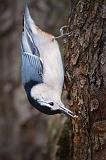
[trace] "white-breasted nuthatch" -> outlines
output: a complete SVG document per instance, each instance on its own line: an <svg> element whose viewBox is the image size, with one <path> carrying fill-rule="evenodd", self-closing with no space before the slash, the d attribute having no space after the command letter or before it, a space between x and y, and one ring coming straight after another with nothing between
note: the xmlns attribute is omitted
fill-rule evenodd
<svg viewBox="0 0 106 160"><path fill-rule="evenodd" d="M24 86L28 99L32 106L33 106L40 111L46 114L51 115L61 113L63 113L72 117L76 117L76 115L71 111L65 107L61 100L61 95L63 86L64 78L64 74L62 61L60 52L58 44L54 36L51 35L40 30L38 26L36 26L36 25L32 19L29 12L27 1L26 0L24 15L24 26L22 34L21 52L22 54L22 64L21 68L22 72L22 82Z"/></svg>

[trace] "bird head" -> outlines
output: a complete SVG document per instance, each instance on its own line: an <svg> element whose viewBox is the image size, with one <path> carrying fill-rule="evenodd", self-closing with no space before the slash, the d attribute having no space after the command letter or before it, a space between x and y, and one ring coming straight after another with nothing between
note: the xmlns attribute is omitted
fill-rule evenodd
<svg viewBox="0 0 106 160"><path fill-rule="evenodd" d="M68 115L72 117L76 117L76 115L71 111L65 107L61 100L60 96L57 91L54 90L49 87L51 86L47 87L49 86L43 84L36 86L35 86L31 89L30 96L29 100L32 105L40 111L46 114L52 115L54 114L58 114L62 113Z"/></svg>
<svg viewBox="0 0 106 160"><path fill-rule="evenodd" d="M51 115L54 114L58 114L62 113L68 116L72 116L70 117L76 118L77 116L71 111L65 107L61 100L56 100L58 99L54 100L49 100L48 98L46 99L37 99L37 102L39 106L40 106L42 110L41 109L42 112L50 115L51 113Z"/></svg>

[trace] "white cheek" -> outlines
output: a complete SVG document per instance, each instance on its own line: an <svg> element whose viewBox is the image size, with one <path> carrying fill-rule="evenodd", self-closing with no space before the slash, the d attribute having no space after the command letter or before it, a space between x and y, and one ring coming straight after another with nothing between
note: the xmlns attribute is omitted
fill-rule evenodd
<svg viewBox="0 0 106 160"><path fill-rule="evenodd" d="M60 108L56 105L52 106L51 105L52 110L58 110Z"/></svg>
<svg viewBox="0 0 106 160"><path fill-rule="evenodd" d="M37 85L33 87L32 86L31 92L31 96L35 99L41 99L39 98L43 97L43 92L44 94L46 89L47 90L44 85L45 84L41 84Z"/></svg>
<svg viewBox="0 0 106 160"><path fill-rule="evenodd" d="M39 98L41 95L40 94L38 95L39 92L38 91L35 85L31 90L30 93L32 98L33 97L35 99Z"/></svg>

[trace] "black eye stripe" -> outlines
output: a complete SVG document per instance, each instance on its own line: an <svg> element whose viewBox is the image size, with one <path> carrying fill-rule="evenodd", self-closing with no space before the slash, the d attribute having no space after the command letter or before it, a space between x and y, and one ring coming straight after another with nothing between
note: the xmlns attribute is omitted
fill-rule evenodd
<svg viewBox="0 0 106 160"><path fill-rule="evenodd" d="M52 102L48 103L52 106L55 104Z"/></svg>

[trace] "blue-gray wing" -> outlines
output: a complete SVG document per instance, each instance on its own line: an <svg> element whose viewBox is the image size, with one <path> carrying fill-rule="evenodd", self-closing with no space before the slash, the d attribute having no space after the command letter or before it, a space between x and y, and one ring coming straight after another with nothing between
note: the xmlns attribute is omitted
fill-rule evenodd
<svg viewBox="0 0 106 160"><path fill-rule="evenodd" d="M35 45L31 39L30 35L29 35L25 32L22 33L21 53L22 51L22 64L21 68L22 74L21 72L22 76L22 81L23 85L24 85L29 82L31 81L35 81L37 83L41 83L43 82L42 78L43 74L43 63L40 57L40 54L38 49Z"/></svg>
<svg viewBox="0 0 106 160"><path fill-rule="evenodd" d="M33 39L35 38L31 26L32 23L34 27L34 23L32 19L31 18L28 7L27 2L28 4L27 0L26 1L25 10L23 19L24 21L23 26L24 24L23 28L24 26L22 34L21 48L22 58L22 64L21 68L22 72L22 82L24 85L29 82L31 81L35 81L36 84L41 83L44 81L42 80L43 74L43 63L40 57L40 54L38 49L36 45L36 41Z"/></svg>

